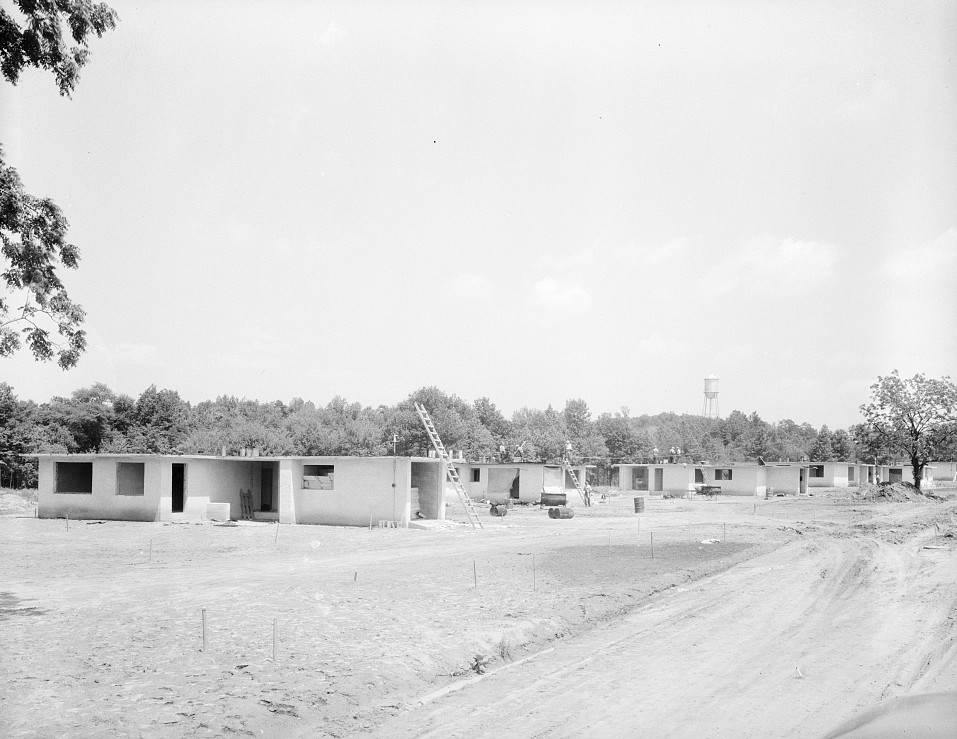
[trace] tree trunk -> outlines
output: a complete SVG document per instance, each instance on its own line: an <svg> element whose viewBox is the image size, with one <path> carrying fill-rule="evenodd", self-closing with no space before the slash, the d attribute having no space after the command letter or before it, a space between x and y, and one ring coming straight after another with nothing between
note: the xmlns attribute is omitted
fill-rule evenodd
<svg viewBox="0 0 957 739"><path fill-rule="evenodd" d="M926 463L912 456L911 461L913 473L914 484L917 489L920 490L924 467Z"/></svg>

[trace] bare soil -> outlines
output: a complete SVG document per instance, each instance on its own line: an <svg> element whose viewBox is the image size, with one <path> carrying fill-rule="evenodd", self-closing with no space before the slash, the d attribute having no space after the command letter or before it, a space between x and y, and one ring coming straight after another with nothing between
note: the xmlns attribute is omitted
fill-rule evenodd
<svg viewBox="0 0 957 739"><path fill-rule="evenodd" d="M486 529L413 530L296 526L82 522L34 519L32 507L4 505L0 523L0 621L6 649L0 665L0 736L276 736L460 736L507 735L803 736L826 729L882 697L957 685L955 501L866 502L840 492L799 499L648 500L644 514L634 514L630 498L614 498L563 521L535 508L516 508L505 518L482 517Z"/></svg>

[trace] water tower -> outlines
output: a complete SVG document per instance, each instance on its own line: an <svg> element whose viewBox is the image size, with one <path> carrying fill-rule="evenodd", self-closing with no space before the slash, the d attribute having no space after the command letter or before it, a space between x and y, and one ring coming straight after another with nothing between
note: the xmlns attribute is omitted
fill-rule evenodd
<svg viewBox="0 0 957 739"><path fill-rule="evenodd" d="M718 395L718 378L712 374L704 378L704 394L703 415L708 418L715 418L719 417Z"/></svg>

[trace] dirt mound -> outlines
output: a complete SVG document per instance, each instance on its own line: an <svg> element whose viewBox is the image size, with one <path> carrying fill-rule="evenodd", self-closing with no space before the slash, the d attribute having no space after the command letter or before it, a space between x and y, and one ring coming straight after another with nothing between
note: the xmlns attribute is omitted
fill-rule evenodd
<svg viewBox="0 0 957 739"><path fill-rule="evenodd" d="M14 493L5 492L0 495L0 515L24 515L28 514L33 515L34 511L34 503Z"/></svg>
<svg viewBox="0 0 957 739"><path fill-rule="evenodd" d="M919 489L909 482L898 482L892 483L882 482L875 485L867 483L860 484L858 495L868 501L879 501L883 500L895 502L938 500L944 499L929 490Z"/></svg>

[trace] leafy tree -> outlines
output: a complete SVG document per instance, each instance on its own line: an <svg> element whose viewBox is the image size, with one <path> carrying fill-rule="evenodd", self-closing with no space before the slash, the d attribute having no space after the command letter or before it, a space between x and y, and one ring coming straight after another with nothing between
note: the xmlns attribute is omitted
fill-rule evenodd
<svg viewBox="0 0 957 739"><path fill-rule="evenodd" d="M45 442L42 451L66 451L72 453L98 452L107 448L115 450L113 442L115 413L113 407L114 393L104 383L95 383L89 387L76 389L69 398L55 397L48 403L41 405L38 411L38 421L44 428Z"/></svg>
<svg viewBox="0 0 957 739"><path fill-rule="evenodd" d="M166 454L176 452L188 433L189 404L182 400L176 391L166 389L158 391L155 385L151 385L139 396L128 415L132 422L125 435L131 443L131 451ZM114 413L119 417L121 403L118 397L114 402Z"/></svg>
<svg viewBox="0 0 957 739"><path fill-rule="evenodd" d="M880 376L871 387L871 401L859 407L865 422L858 428L859 440L872 448L881 446L908 459L912 468L915 487L920 487L923 471L928 462L952 452L957 438L957 386L947 377L936 379L919 374L903 380L895 369L889 376Z"/></svg>
<svg viewBox="0 0 957 739"><path fill-rule="evenodd" d="M80 251L66 240L68 224L62 212L52 200L26 193L17 170L6 163L3 150L0 146L0 252L3 258L2 282L0 286L0 356L10 356L21 348L24 342L39 362L55 358L62 369L74 367L86 346L85 332L79 328L85 317L83 309L71 300L58 274L59 267L76 268ZM116 26L117 14L108 5L84 0L16 0L17 11L0 10L0 68L8 81L15 85L24 67L34 67L54 72L61 95L70 96L78 80L80 68L88 61L87 39L93 34L99 37ZM70 46L63 40L67 28L76 45Z"/></svg>
<svg viewBox="0 0 957 739"><path fill-rule="evenodd" d="M650 456L650 448L646 436L633 418L629 417L627 408L623 408L620 412L614 414L606 413L600 415L596 422L597 431L603 438L608 454L613 462L628 463L638 463Z"/></svg>
<svg viewBox="0 0 957 739"><path fill-rule="evenodd" d="M53 72L61 95L70 97L79 78L80 69L87 63L89 56L87 41L91 34L102 37L105 32L115 28L118 18L116 12L104 3L93 3L88 0L15 0L21 17L19 21L5 10L0 8L0 68L8 81L16 84L24 67L35 67ZM69 48L63 39L66 26L76 45Z"/></svg>
<svg viewBox="0 0 957 739"><path fill-rule="evenodd" d="M814 443L807 453L811 461L830 461L834 456L831 444L831 434L827 426L823 425L818 433Z"/></svg>
<svg viewBox="0 0 957 739"><path fill-rule="evenodd" d="M591 413L586 402L581 399L569 399L562 413L568 441L571 447L568 453L570 460L577 463L596 460L607 456L608 450L591 417Z"/></svg>
<svg viewBox="0 0 957 739"><path fill-rule="evenodd" d="M839 429L832 432L830 439L833 459L839 461L843 461L855 459L856 455L853 441L847 431L843 429Z"/></svg>
<svg viewBox="0 0 957 739"><path fill-rule="evenodd" d="M36 461L22 456L36 450L41 438L35 417L36 407L30 402L18 400L13 390L8 384L0 382L0 487L9 487L14 488L31 487L36 484Z"/></svg>
<svg viewBox="0 0 957 739"><path fill-rule="evenodd" d="M512 430L509 447L517 457L531 461L542 462L558 462L566 450L567 432L563 417L550 406L544 411L524 407L515 412L511 420Z"/></svg>
<svg viewBox="0 0 957 739"><path fill-rule="evenodd" d="M506 440L509 434L510 426L509 422L497 407L485 396L474 401L473 406L479 421L491 434L495 443L499 445L503 444Z"/></svg>
<svg viewBox="0 0 957 739"><path fill-rule="evenodd" d="M399 454L425 456L433 448L413 404L420 403L428 410L445 448L451 453L455 450L463 450L468 457L475 458L492 456L498 449L490 431L481 422L473 405L454 395L449 395L433 386L421 388L410 394L409 398L390 409L384 427L383 441L391 451L393 435L398 437L397 450Z"/></svg>
<svg viewBox="0 0 957 739"><path fill-rule="evenodd" d="M70 299L57 273L57 267L76 268L79 255L77 248L66 241L67 222L59 208L50 200L36 197L25 192L16 170L6 164L0 146L0 240L4 265L0 287L0 356L9 356L20 349L24 341L37 360L45 361L57 357L58 364L64 369L74 367L86 345L85 333L79 327L84 318L84 310ZM55 330L60 337L59 341L52 339L50 334Z"/></svg>

